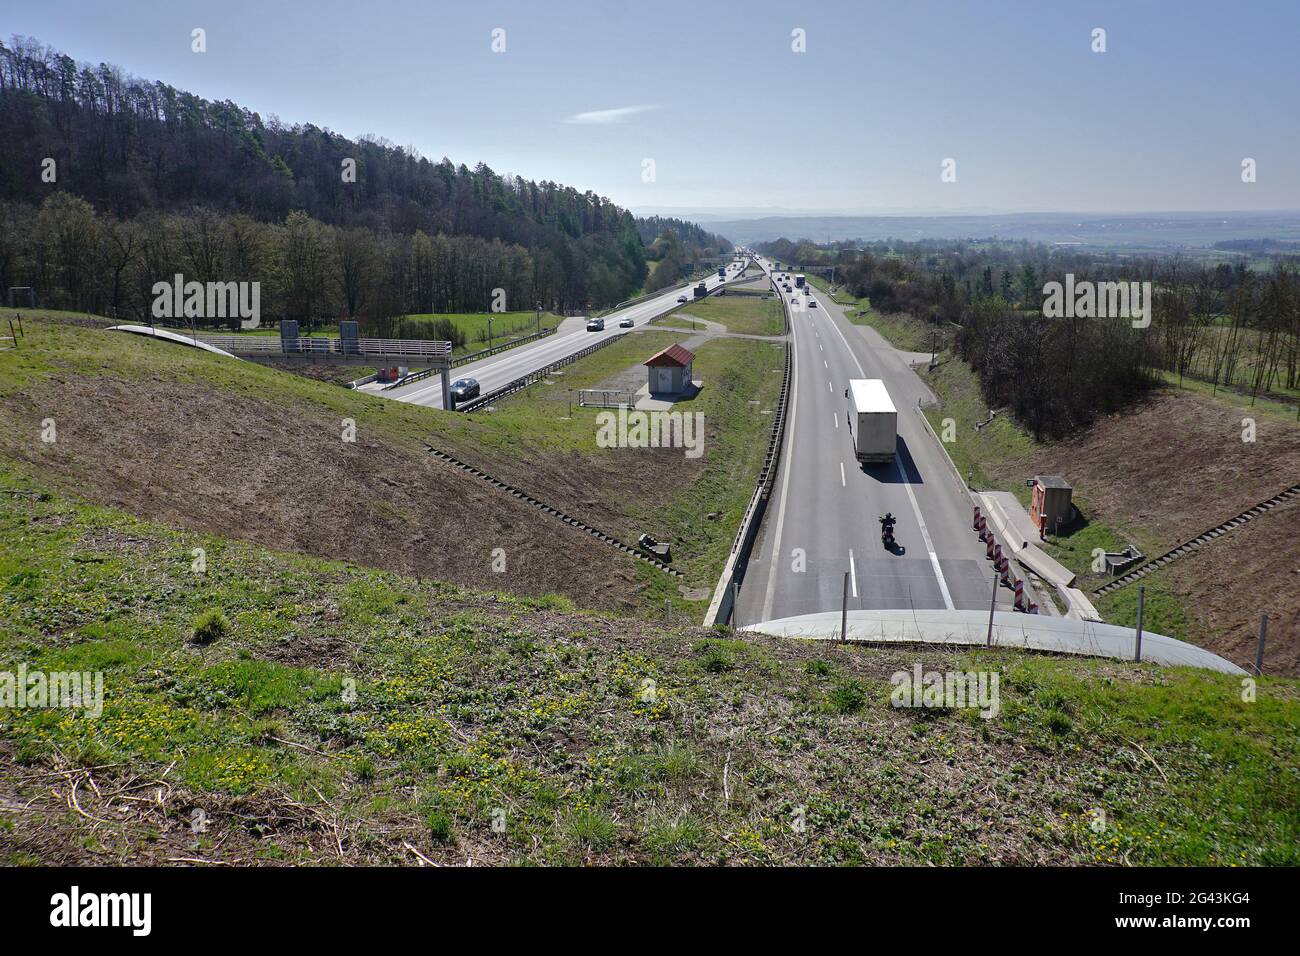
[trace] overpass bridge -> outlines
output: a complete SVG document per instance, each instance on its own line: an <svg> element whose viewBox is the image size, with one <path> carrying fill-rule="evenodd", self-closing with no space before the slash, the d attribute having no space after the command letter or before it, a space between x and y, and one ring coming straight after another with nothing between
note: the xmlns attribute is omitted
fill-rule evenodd
<svg viewBox="0 0 1300 956"><path fill-rule="evenodd" d="M197 333L186 330L172 330L136 325L115 326L112 330L125 331L152 336L255 362L269 363L347 365L374 367L398 366L428 368L440 375L444 407L449 407L450 370L452 366L452 344L446 341L366 338L359 337L356 321L340 322L340 335L336 337L299 336L297 322L285 320L280 322L280 335L222 334Z"/></svg>

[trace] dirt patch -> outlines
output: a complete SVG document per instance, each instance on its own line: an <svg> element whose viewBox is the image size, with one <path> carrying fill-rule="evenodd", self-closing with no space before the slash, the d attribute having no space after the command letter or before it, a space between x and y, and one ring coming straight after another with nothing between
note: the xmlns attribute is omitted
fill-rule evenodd
<svg viewBox="0 0 1300 956"><path fill-rule="evenodd" d="M64 490L165 523L328 558L346 560L480 588L504 587L522 594L563 593L586 607L631 608L637 587L635 563L601 543L424 454L357 434L355 443L342 441L343 423L306 418L279 405L201 385L77 377L10 403L11 419L37 423L48 416L58 423L57 443L37 442L35 429L4 429L0 450ZM506 571L493 572L493 550L505 549Z"/></svg>
<svg viewBox="0 0 1300 956"><path fill-rule="evenodd" d="M1198 643L1245 668L1254 663L1261 614L1269 616L1264 672L1300 676L1300 540L1295 532L1300 526L1300 501L1293 501L1250 522L1171 565L1166 573L1168 584L1194 612L1201 629L1194 637Z"/></svg>
<svg viewBox="0 0 1300 956"><path fill-rule="evenodd" d="M1300 479L1300 427L1262 417L1256 419L1256 441L1242 442L1242 421L1249 411L1230 408L1188 394L1166 393L1128 412L1106 417L1078 438L1057 444L1025 461L1014 462L996 477L1010 480L1036 473L1062 474L1087 500L1092 513L1114 525L1136 527L1153 541L1171 547L1272 496Z"/></svg>
<svg viewBox="0 0 1300 956"><path fill-rule="evenodd" d="M1010 480L1041 473L1062 474L1085 501L1089 519L1100 520L1135 541L1154 557L1300 481L1300 427L1265 417L1256 418L1255 442L1242 441L1243 419L1251 413L1186 393L1166 392L1128 412L1103 418L1084 434L1004 467L995 477ZM1300 546L1295 535L1300 509L1292 505L1270 512L1153 576L1171 585L1192 617L1189 638L1243 666L1252 662L1260 614L1269 613L1268 671L1300 674Z"/></svg>

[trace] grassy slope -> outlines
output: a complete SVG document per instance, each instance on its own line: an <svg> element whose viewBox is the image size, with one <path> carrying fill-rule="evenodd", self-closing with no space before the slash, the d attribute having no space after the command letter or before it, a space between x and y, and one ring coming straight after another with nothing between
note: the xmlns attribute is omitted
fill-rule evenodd
<svg viewBox="0 0 1300 956"><path fill-rule="evenodd" d="M1243 702L1238 681L1226 675L994 652L951 653L728 638L723 634L570 613L563 601L495 596L172 530L55 494L23 477L0 473L0 666L103 671L106 707L98 720L70 710L0 710L0 863L137 863L200 859L240 863L416 863L418 853L438 862L878 863L1300 864L1300 683L1261 679L1257 701ZM1001 673L1001 713L987 722L969 711L898 711L889 705L889 676L919 661L927 669L992 669ZM221 609L231 628L206 648L188 642L196 616ZM206 549L207 573L191 570L195 547ZM1094 831L1088 812L1104 810L1107 827Z"/></svg>
<svg viewBox="0 0 1300 956"><path fill-rule="evenodd" d="M359 433L423 457L424 442L445 449L628 541L644 530L674 543L674 559L692 588L714 587L760 467L771 422L769 410L780 387L778 347L760 342L719 339L700 348L695 370L707 385L696 399L678 407L705 414L705 456L688 462L680 450L597 449L595 409L569 409L570 392L596 385L681 337L670 333L636 333L555 374L552 385L539 384L482 415L451 415L347 390L260 367L116 333L30 320L23 349L2 356L0 394L22 395L68 377L108 376L134 382L157 381L209 386L237 395L268 398L300 415L330 423L353 417ZM677 590L679 582L636 562L633 607L659 614L669 597L679 610L700 619L708 600L690 602ZM717 522L706 519L715 510L725 516Z"/></svg>

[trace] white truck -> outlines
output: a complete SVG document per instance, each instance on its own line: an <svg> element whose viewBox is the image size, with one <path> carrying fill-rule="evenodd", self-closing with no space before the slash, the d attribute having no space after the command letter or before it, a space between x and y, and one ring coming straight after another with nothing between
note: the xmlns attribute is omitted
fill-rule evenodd
<svg viewBox="0 0 1300 956"><path fill-rule="evenodd" d="M848 424L857 459L866 463L888 463L894 460L897 435L897 411L882 381L878 379L855 379L849 381L848 396Z"/></svg>

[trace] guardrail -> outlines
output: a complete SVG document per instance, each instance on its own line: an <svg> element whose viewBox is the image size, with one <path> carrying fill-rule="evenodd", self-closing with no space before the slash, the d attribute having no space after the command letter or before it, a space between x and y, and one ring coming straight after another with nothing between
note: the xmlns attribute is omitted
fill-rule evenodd
<svg viewBox="0 0 1300 956"><path fill-rule="evenodd" d="M571 364L621 339L629 333L623 332L605 339L579 351L549 364L511 382L506 385L487 393L457 407L456 410L468 413L500 400L537 382L554 370Z"/></svg>
<svg viewBox="0 0 1300 956"><path fill-rule="evenodd" d="M501 345L460 356L451 360L449 367L455 368L504 351L527 342L537 340L555 333L557 327L551 327L510 341ZM436 367L414 371L406 376L384 386L382 390L389 390L419 381L436 374L440 374L443 369Z"/></svg>
<svg viewBox="0 0 1300 956"><path fill-rule="evenodd" d="M445 364L451 356L451 343L445 341L362 338L347 340L331 337L300 337L296 339L285 340L278 336L246 335L190 335L199 341L235 354L255 354L259 355L292 354L402 357Z"/></svg>
<svg viewBox="0 0 1300 956"><path fill-rule="evenodd" d="M729 622L733 616L738 587L743 581L744 570L764 513L779 466L783 443L793 363L792 342L786 341L783 380L765 457L756 482L756 488L743 516L727 562L721 574L704 621L705 626ZM782 295L783 308L788 329L790 319L788 304Z"/></svg>

